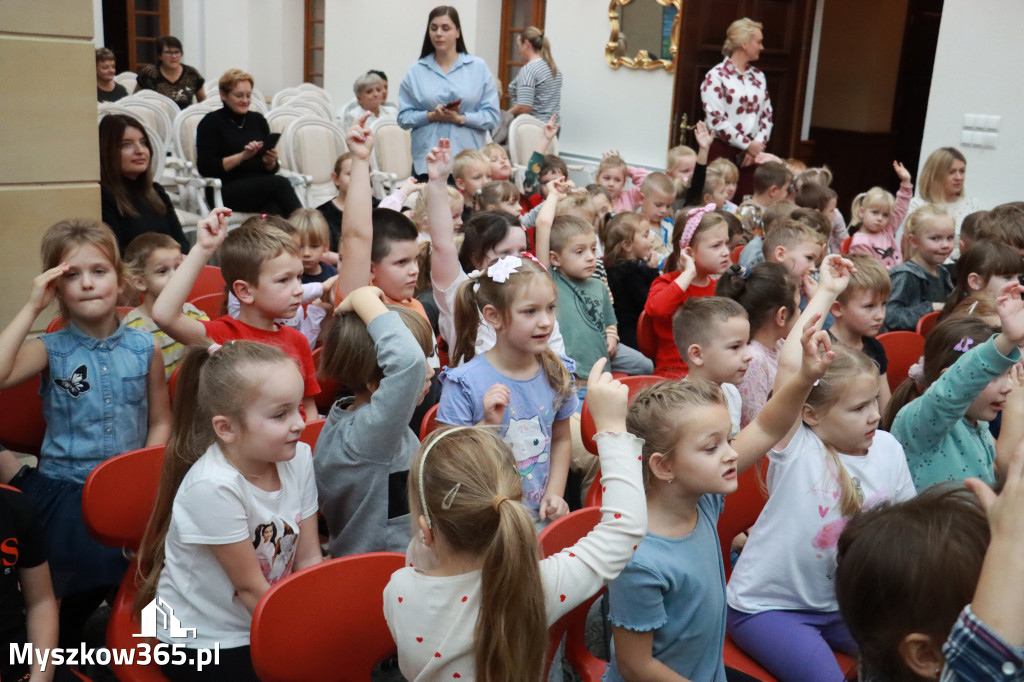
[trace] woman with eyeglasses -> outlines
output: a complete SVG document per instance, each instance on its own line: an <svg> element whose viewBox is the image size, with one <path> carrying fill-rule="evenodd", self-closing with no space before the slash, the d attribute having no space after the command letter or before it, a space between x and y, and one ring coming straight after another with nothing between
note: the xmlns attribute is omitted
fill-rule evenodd
<svg viewBox="0 0 1024 682"><path fill-rule="evenodd" d="M174 36L163 36L156 40L157 64L143 66L138 72L136 92L145 89L153 90L170 98L183 109L192 104L193 96L198 103L204 101L206 97L203 88L205 81L202 75L193 67L182 63L183 52L181 42Z"/></svg>

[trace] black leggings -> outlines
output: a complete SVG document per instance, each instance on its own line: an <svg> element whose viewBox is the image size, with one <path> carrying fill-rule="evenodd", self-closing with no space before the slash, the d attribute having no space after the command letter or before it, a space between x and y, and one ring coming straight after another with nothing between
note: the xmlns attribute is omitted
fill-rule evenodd
<svg viewBox="0 0 1024 682"><path fill-rule="evenodd" d="M285 176L268 174L264 176L256 176L234 180L224 183L222 194L225 206L240 212L263 213L278 215L285 217L302 207L289 180Z"/></svg>

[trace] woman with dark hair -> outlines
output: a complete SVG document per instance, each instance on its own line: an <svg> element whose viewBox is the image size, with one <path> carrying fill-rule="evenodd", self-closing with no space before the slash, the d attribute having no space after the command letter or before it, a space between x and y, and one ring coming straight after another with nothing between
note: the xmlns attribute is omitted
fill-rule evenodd
<svg viewBox="0 0 1024 682"><path fill-rule="evenodd" d="M143 66L138 72L136 92L145 89L153 90L172 99L182 110L191 104L193 96L198 103L204 101L206 96L203 88L205 81L201 74L195 68L182 63L183 50L181 42L173 36L163 36L156 40L157 64Z"/></svg>
<svg viewBox="0 0 1024 682"><path fill-rule="evenodd" d="M400 88L398 121L401 126L411 130L414 175L426 180L426 153L442 138L450 138L453 158L464 149L479 149L484 145L486 133L497 125L500 114L497 91L493 77L484 61L467 53L461 30L458 12L451 6L440 6L431 11L419 61L412 65L403 80Z"/></svg>
<svg viewBox="0 0 1024 682"><path fill-rule="evenodd" d="M169 235L180 244L183 253L188 253L189 245L167 193L153 178L152 147L142 124L136 119L128 115L112 114L104 117L99 125L101 176L100 180L102 220L114 231L121 253L135 237L146 232L156 232Z"/></svg>
<svg viewBox="0 0 1024 682"><path fill-rule="evenodd" d="M264 142L270 134L269 124L261 114L250 109L254 81L251 75L239 69L230 69L219 79L219 88L223 106L206 115L198 124L196 136L197 169L202 176L221 178L224 205L234 210L287 216L302 207L288 178L276 174L280 167L276 150L264 148Z"/></svg>

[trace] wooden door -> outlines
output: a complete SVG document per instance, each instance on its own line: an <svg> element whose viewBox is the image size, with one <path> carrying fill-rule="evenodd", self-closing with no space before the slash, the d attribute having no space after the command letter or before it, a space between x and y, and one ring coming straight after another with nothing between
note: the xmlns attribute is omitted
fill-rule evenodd
<svg viewBox="0 0 1024 682"><path fill-rule="evenodd" d="M325 24L325 0L305 0L304 19L304 81L323 87Z"/></svg>
<svg viewBox="0 0 1024 682"><path fill-rule="evenodd" d="M169 0L126 0L126 9L129 69L137 72L140 65L157 63L156 41L160 36L169 35Z"/></svg>
<svg viewBox="0 0 1024 682"><path fill-rule="evenodd" d="M680 27L678 62L675 72L671 144L684 144L693 139L691 134L680 135L680 126L684 113L689 126L704 118L699 87L708 70L723 60L721 49L728 26L737 18L748 17L763 24L764 50L755 65L765 73L774 112L774 128L766 150L784 158L798 155L809 54L813 24L814 0L686 0L683 5Z"/></svg>
<svg viewBox="0 0 1024 682"><path fill-rule="evenodd" d="M516 47L516 36L529 26L535 26L543 31L546 0L503 0L502 5L501 35L499 55L499 73L502 109L508 109L510 105L506 92L508 85L516 76L523 63Z"/></svg>

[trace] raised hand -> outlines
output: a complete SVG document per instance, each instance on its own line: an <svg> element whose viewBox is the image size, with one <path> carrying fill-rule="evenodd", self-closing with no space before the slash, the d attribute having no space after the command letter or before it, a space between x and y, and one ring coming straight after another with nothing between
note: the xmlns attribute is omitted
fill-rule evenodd
<svg viewBox="0 0 1024 682"><path fill-rule="evenodd" d="M364 161L368 160L372 151L374 136L372 130L365 125L372 112L365 112L360 118L356 120L346 134L346 144L350 152L357 158Z"/></svg>
<svg viewBox="0 0 1024 682"><path fill-rule="evenodd" d="M605 431L620 432L625 430L625 424L629 394L628 387L613 378L611 374L603 372L608 361L604 358L600 358L593 366L588 376L587 385L587 405L594 422L596 432L600 433Z"/></svg>
<svg viewBox="0 0 1024 682"><path fill-rule="evenodd" d="M503 384L493 384L485 393L483 397L483 409L484 413L483 422L492 425L500 425L505 411L510 401L510 391L508 387Z"/></svg>
<svg viewBox="0 0 1024 682"><path fill-rule="evenodd" d="M47 270L34 278L28 302L37 315L51 303L55 294L56 282L69 270L69 266L65 261L55 267Z"/></svg>
<svg viewBox="0 0 1024 682"><path fill-rule="evenodd" d="M197 223L197 245L204 249L212 252L218 248L226 236L227 230L227 220L232 214L232 210L226 207L214 208L209 215Z"/></svg>
<svg viewBox="0 0 1024 682"><path fill-rule="evenodd" d="M825 257L819 270L819 284L824 290L837 296L847 288L851 274L857 271L852 262L838 254L832 254ZM807 292L810 298L811 293Z"/></svg>
<svg viewBox="0 0 1024 682"><path fill-rule="evenodd" d="M432 182L442 182L446 183L451 171L451 151L450 140L447 138L441 138L435 147L428 151L426 158L428 176L428 180Z"/></svg>
<svg viewBox="0 0 1024 682"><path fill-rule="evenodd" d="M360 310L370 304L377 302L383 305L386 300L382 291L377 287L370 285L358 288L353 291L341 301L335 309L335 314L342 314L350 312L355 312L362 317Z"/></svg>
<svg viewBox="0 0 1024 682"><path fill-rule="evenodd" d="M714 137L707 127L704 121L698 121L694 129L694 136L699 148L704 149L708 148L712 144Z"/></svg>
<svg viewBox="0 0 1024 682"><path fill-rule="evenodd" d="M822 377L835 358L835 354L832 349L831 340L827 332L816 328L821 315L817 313L808 320L803 329L801 340L803 355L801 367L801 373L808 381L816 381Z"/></svg>
<svg viewBox="0 0 1024 682"><path fill-rule="evenodd" d="M1021 293L1024 289L1016 280L1004 286L997 297L997 309L1002 325L1002 334L1014 345L1020 345L1024 338L1024 302L1021 298Z"/></svg>
<svg viewBox="0 0 1024 682"><path fill-rule="evenodd" d="M906 185L908 186L912 184L912 180L910 172L905 168L903 164L897 161L893 161L893 167L900 180L902 185Z"/></svg>
<svg viewBox="0 0 1024 682"><path fill-rule="evenodd" d="M410 176L400 185L399 190L408 197L423 188L414 176Z"/></svg>
<svg viewBox="0 0 1024 682"><path fill-rule="evenodd" d="M549 142L555 138L560 128L560 124L557 120L558 115L554 113L545 125L544 130L544 136Z"/></svg>

